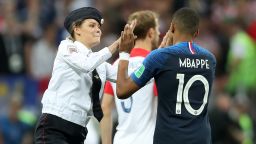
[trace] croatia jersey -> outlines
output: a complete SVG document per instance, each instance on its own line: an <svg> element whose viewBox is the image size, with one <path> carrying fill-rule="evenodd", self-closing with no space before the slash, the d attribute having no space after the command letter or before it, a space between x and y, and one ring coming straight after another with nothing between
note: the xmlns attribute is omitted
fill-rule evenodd
<svg viewBox="0 0 256 144"><path fill-rule="evenodd" d="M116 84L107 82L105 88L105 93L112 94L110 95L115 95L115 103L118 115L118 120L117 131L115 134L113 142L115 144L153 144L153 136L155 128L156 118L156 106L157 102L155 100L157 94L156 92L156 88L153 82L146 85L141 89L128 98L123 100L117 98L116 93ZM129 74L135 70L142 65L142 63L145 58L149 53L147 50L139 48L133 48L130 55L129 64L129 68L128 72ZM118 66L118 61L113 64Z"/></svg>
<svg viewBox="0 0 256 144"><path fill-rule="evenodd" d="M156 126L154 136L154 144L211 144L211 130L209 122L207 107L210 93L211 93L212 85L215 73L216 61L215 57L207 50L194 43L188 42L182 42L175 45L153 51L149 54L143 62L143 65L131 74L131 77L138 86L144 86L153 76L155 80L158 92L158 102Z"/></svg>

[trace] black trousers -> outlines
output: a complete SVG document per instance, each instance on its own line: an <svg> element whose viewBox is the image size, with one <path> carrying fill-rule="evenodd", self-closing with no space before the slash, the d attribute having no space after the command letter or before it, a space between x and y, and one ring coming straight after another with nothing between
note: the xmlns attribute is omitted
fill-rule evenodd
<svg viewBox="0 0 256 144"><path fill-rule="evenodd" d="M81 126L63 119L54 115L48 114L42 114L36 126L34 137L34 140L35 144L83 144L87 134L87 130L86 127Z"/></svg>

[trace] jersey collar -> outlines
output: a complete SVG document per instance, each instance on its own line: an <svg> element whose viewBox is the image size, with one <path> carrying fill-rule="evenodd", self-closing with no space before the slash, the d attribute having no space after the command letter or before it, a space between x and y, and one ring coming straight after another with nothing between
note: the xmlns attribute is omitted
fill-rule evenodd
<svg viewBox="0 0 256 144"><path fill-rule="evenodd" d="M135 56L145 57L151 52L142 48L133 48L130 54L130 57L137 57Z"/></svg>

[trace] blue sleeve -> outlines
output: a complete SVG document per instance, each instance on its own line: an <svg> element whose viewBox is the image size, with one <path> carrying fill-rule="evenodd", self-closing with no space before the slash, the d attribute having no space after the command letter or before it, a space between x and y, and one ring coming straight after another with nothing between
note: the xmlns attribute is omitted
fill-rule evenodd
<svg viewBox="0 0 256 144"><path fill-rule="evenodd" d="M156 73L159 66L157 62L157 58L159 55L159 54L156 49L155 51L153 51L147 56L143 62L142 66L141 66L130 75L131 78L138 86L143 87L153 76L154 78L155 73Z"/></svg>
<svg viewBox="0 0 256 144"><path fill-rule="evenodd" d="M216 67L217 62L215 57L212 53L211 55L213 60L213 77L215 77Z"/></svg>

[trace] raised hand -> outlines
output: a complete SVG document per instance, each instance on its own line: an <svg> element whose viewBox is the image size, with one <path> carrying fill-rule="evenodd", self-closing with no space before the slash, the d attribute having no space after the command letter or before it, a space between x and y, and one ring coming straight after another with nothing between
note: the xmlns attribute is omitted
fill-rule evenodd
<svg viewBox="0 0 256 144"><path fill-rule="evenodd" d="M168 31L165 35L160 45L159 44L159 48L167 47L168 46L173 45L173 35L169 29Z"/></svg>
<svg viewBox="0 0 256 144"><path fill-rule="evenodd" d="M136 37L133 33L133 31L136 25L136 20L133 20L131 24L126 24L124 30L123 32L122 30L120 43L119 46L119 52L125 52L130 53L131 50L134 46L135 41Z"/></svg>
<svg viewBox="0 0 256 144"><path fill-rule="evenodd" d="M133 32L135 28L137 21L136 19L132 21L130 25L129 25L132 31Z"/></svg>

